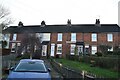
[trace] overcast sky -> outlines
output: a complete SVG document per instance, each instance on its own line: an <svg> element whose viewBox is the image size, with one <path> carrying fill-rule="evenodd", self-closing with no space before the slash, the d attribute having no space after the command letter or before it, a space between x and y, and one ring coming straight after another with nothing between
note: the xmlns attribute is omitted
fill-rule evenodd
<svg viewBox="0 0 120 80"><path fill-rule="evenodd" d="M104 24L118 24L118 1L120 0L0 0L0 4L4 5L4 7L8 8L10 10L12 18L16 21L11 25L17 25L19 21L21 21L25 24L23 25L40 25L42 20L45 20L46 24L65 24L67 23L67 19L71 19L72 24L94 24L96 18L100 18L101 23Z"/></svg>

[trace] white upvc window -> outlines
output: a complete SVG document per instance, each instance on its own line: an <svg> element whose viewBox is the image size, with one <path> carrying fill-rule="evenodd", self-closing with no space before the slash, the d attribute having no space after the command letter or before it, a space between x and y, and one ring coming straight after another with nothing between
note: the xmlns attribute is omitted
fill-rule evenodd
<svg viewBox="0 0 120 80"><path fill-rule="evenodd" d="M113 40L113 34L107 34L107 41L112 42Z"/></svg>
<svg viewBox="0 0 120 80"><path fill-rule="evenodd" d="M58 33L58 37L57 41L62 41L62 33Z"/></svg>
<svg viewBox="0 0 120 80"><path fill-rule="evenodd" d="M54 56L55 54L55 44L53 42L51 45L51 52L50 56Z"/></svg>
<svg viewBox="0 0 120 80"><path fill-rule="evenodd" d="M95 46L92 46L92 54L95 54L97 51L97 46L93 45Z"/></svg>
<svg viewBox="0 0 120 80"><path fill-rule="evenodd" d="M76 33L71 33L71 41L76 41Z"/></svg>
<svg viewBox="0 0 120 80"><path fill-rule="evenodd" d="M57 44L57 54L62 54L62 44Z"/></svg>
<svg viewBox="0 0 120 80"><path fill-rule="evenodd" d="M92 41L97 41L97 34L96 33L92 33Z"/></svg>
<svg viewBox="0 0 120 80"><path fill-rule="evenodd" d="M109 49L107 50L109 51L113 51L113 46Z"/></svg>
<svg viewBox="0 0 120 80"><path fill-rule="evenodd" d="M13 40L16 40L17 38L17 34L13 34Z"/></svg>
<svg viewBox="0 0 120 80"><path fill-rule="evenodd" d="M75 54L75 49L76 45L75 44L71 44L71 50L70 54L73 55Z"/></svg>

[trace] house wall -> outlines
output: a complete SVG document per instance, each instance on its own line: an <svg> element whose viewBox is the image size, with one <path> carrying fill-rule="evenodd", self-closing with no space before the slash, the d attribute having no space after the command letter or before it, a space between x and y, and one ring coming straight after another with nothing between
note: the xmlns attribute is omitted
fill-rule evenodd
<svg viewBox="0 0 120 80"><path fill-rule="evenodd" d="M108 42L107 39L107 35L108 33L106 32L102 33L104 32L100 33L97 33L97 41L96 42L92 42L91 39L91 34L93 33L83 33L79 32L81 33L76 33L76 42L84 42L84 45L89 45L90 52L91 54L91 46L96 45L98 49L99 52L99 50L98 46L102 44L112 45L113 47L116 46L120 46L120 31L119 33L117 32L113 32L112 31L113 37L113 42ZM54 43L55 45L55 56L57 52L57 44L62 44L62 55L60 56L65 57L67 53L68 55L70 52L70 44L73 44L71 43L67 43L67 41L71 41L71 33L62 33L62 41L57 41L58 33L51 33L50 38L50 42L48 46L48 51L47 51L50 55L51 51L50 52L51 48L51 44ZM27 36L25 34L17 34L17 41L21 41ZM10 39L12 42L13 35L14 34L11 34ZM110 31L109 34L110 33L111 33Z"/></svg>
<svg viewBox="0 0 120 80"><path fill-rule="evenodd" d="M92 45L96 45L98 49L96 50L99 51L99 50L98 46L102 44L104 45L105 44L110 45L114 47L120 44L120 33L116 32L112 32L113 36L113 41L112 42L108 42L107 39L107 34L109 33L106 32L104 33L97 33L97 41L96 42L92 42L91 39L91 34L93 33L76 33L76 42L82 42L82 41L86 44L84 45L89 45L90 47L89 46L91 52L91 47ZM71 41L71 33L63 33L62 37L62 41L60 42L61 41L57 41L57 35L58 37L57 33L51 33L51 40L50 38L51 42L51 43L55 43L57 45L58 44L62 44L62 54L63 58L65 55L70 53L70 44L71 44L70 42L69 44L65 42L67 41ZM58 48L54 49L57 50L57 49ZM55 52L56 54L56 51Z"/></svg>

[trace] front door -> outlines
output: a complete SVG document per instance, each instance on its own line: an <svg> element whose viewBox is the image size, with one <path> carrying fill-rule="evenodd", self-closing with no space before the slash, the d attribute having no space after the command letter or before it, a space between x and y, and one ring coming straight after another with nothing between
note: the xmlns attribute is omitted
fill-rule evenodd
<svg viewBox="0 0 120 80"><path fill-rule="evenodd" d="M51 44L51 52L52 53L49 55L54 57L55 51L55 44Z"/></svg>
<svg viewBox="0 0 120 80"><path fill-rule="evenodd" d="M76 46L78 47L78 53L79 55L83 54L83 45Z"/></svg>
<svg viewBox="0 0 120 80"><path fill-rule="evenodd" d="M42 56L46 56L47 54L47 45L42 45Z"/></svg>

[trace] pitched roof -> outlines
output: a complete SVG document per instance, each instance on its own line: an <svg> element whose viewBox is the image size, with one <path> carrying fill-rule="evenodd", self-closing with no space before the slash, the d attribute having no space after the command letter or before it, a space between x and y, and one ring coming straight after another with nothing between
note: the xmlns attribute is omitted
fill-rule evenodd
<svg viewBox="0 0 120 80"><path fill-rule="evenodd" d="M4 30L3 29L3 33L22 33L26 32L35 33L44 33L59 32L63 32L61 33L70 32L76 32L74 33L82 32L86 33L93 32L120 32L120 27L116 24L102 24L98 25L94 24L72 24L71 26L63 25L46 25L43 27L40 26L42 25L32 25L20 27L16 26L11 26L8 28Z"/></svg>

